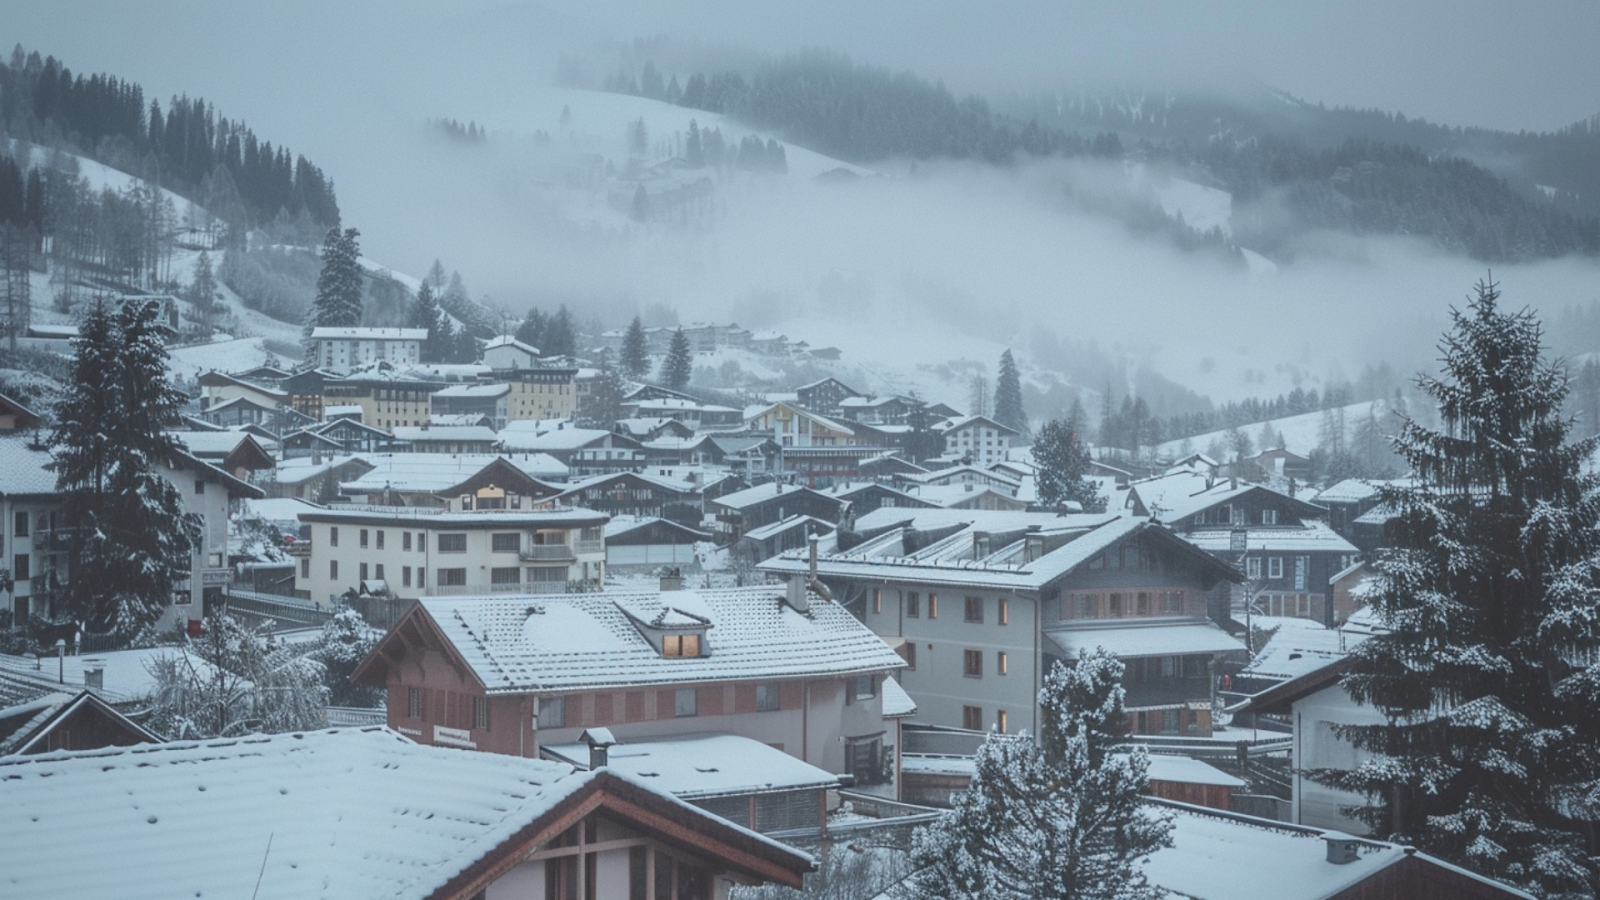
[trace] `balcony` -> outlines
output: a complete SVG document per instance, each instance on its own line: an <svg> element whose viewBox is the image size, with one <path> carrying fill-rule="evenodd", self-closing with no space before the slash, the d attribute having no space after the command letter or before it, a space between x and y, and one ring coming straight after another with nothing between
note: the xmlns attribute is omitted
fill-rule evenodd
<svg viewBox="0 0 1600 900"><path fill-rule="evenodd" d="M428 597L481 596L500 594L535 595L546 594L563 594L577 590L580 586L580 582L556 581L547 582L525 582L497 584L435 585L424 590L423 595Z"/></svg>
<svg viewBox="0 0 1600 900"><path fill-rule="evenodd" d="M535 562L573 562L576 558L573 552L573 548L565 544L533 544L523 546L519 554L520 558L524 561Z"/></svg>
<svg viewBox="0 0 1600 900"><path fill-rule="evenodd" d="M33 544L35 551L65 551L70 549L76 530L71 528L54 528L52 529L37 529L33 535Z"/></svg>
<svg viewBox="0 0 1600 900"><path fill-rule="evenodd" d="M603 539L597 539L595 540L578 540L573 542L572 547L575 554L600 554L605 552L605 544Z"/></svg>

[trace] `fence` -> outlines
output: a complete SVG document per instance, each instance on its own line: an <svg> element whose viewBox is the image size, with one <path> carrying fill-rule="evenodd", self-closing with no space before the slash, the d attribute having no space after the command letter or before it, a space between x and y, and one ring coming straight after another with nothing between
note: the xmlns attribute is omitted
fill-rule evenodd
<svg viewBox="0 0 1600 900"><path fill-rule="evenodd" d="M227 608L230 614L238 618L259 622L269 620L284 628L321 627L332 618L334 610L315 603L281 595L259 593L234 589L229 592L227 599Z"/></svg>

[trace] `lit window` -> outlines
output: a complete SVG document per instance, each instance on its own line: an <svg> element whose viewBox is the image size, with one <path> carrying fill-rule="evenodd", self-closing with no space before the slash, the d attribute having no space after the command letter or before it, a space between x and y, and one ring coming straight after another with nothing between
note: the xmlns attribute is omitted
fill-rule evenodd
<svg viewBox="0 0 1600 900"><path fill-rule="evenodd" d="M665 635L663 639L663 655L667 657L700 657L700 636L696 634L687 635Z"/></svg>
<svg viewBox="0 0 1600 900"><path fill-rule="evenodd" d="M1008 674L1008 653L1000 650L997 654L997 674L1002 675Z"/></svg>
<svg viewBox="0 0 1600 900"><path fill-rule="evenodd" d="M1002 734L1008 733L1008 718L1006 710L998 710L997 715L996 730Z"/></svg>
<svg viewBox="0 0 1600 900"><path fill-rule="evenodd" d="M997 618L998 624L1003 626L1009 624L1009 601L1003 598L998 600Z"/></svg>

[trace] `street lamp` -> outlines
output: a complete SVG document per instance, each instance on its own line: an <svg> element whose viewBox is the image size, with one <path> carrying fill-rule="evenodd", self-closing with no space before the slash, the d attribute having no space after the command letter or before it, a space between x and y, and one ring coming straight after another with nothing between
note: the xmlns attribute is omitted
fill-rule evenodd
<svg viewBox="0 0 1600 900"><path fill-rule="evenodd" d="M64 658L66 643L64 638L57 637L55 644L58 654L58 683L64 684Z"/></svg>

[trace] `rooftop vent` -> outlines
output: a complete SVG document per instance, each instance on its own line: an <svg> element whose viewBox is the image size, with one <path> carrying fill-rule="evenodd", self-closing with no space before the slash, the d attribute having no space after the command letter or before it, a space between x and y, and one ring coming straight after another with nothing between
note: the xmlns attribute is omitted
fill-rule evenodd
<svg viewBox="0 0 1600 900"><path fill-rule="evenodd" d="M1356 861L1359 857L1358 849L1361 841L1353 836L1340 832L1328 831L1323 833L1322 837L1326 844L1326 856L1327 862L1337 865L1347 864Z"/></svg>
<svg viewBox="0 0 1600 900"><path fill-rule="evenodd" d="M589 767L591 771L604 767L608 765L608 748L618 743L608 728L597 727L585 730L580 737L580 741L589 746Z"/></svg>

